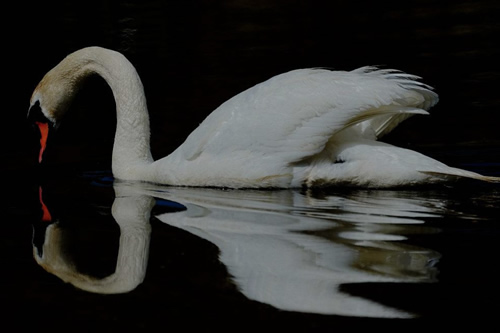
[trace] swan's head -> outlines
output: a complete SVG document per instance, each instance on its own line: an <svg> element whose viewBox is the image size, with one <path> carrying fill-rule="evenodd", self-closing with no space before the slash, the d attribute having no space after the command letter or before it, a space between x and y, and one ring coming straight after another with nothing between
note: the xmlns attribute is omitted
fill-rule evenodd
<svg viewBox="0 0 500 333"><path fill-rule="evenodd" d="M28 113L28 119L39 127L41 138L41 147L39 161L41 161L42 155L45 148L48 132L50 128L57 128L61 120L66 112L78 89L79 84L84 75L81 65L77 67L69 56L47 73L39 83L35 89L30 100L30 107Z"/></svg>
<svg viewBox="0 0 500 333"><path fill-rule="evenodd" d="M81 66L76 66L69 55L68 57L47 73L38 84L33 93L30 100L30 105L29 118L37 120L43 120L39 118L44 117L46 122L50 122L54 127L58 126L61 120L68 109L79 87L81 79L85 76ZM32 114L32 111L36 111L36 114Z"/></svg>

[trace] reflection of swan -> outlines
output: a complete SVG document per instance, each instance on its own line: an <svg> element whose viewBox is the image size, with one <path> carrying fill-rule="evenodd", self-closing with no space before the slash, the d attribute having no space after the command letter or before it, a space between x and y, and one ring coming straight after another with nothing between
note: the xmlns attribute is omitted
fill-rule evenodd
<svg viewBox="0 0 500 333"><path fill-rule="evenodd" d="M45 75L33 93L31 100L30 117L41 127L43 151L47 122L58 124L84 78L95 72L103 77L111 87L116 101L117 127L113 151L113 173L117 179L144 180L162 184L177 185L230 187L292 187L340 184L380 187L440 182L452 178L467 177L493 181L498 179L450 167L423 155L376 141L413 114L427 114L426 110L437 102L437 95L427 86L416 81L414 76L390 70L379 70L367 67L349 72L309 69L297 70L276 76L232 98L215 110L187 139L174 153L153 163L149 147L149 120L142 84L133 66L120 53L96 47L81 49L70 55Z"/></svg>
<svg viewBox="0 0 500 333"><path fill-rule="evenodd" d="M229 191L182 188L164 188L146 184L116 183L115 187L116 197L113 207L113 215L120 226L121 233L119 254L115 273L101 280L78 273L71 261L64 256L61 246L63 240L56 223L48 228L41 256L34 250L36 261L50 272L84 290L101 293L127 292L143 281L146 268L150 231L148 222L153 197L177 201L183 204L187 209L181 212L158 215L159 220L208 240L220 248L220 260L224 263L238 288L247 297L285 310L340 315L382 317L408 317L407 313L358 297L351 296L340 291L340 285L347 283L380 282L429 282L434 280L435 270L433 265L440 255L430 250L409 246L399 241L416 226L414 232L430 232L422 227L422 218L436 216L441 209L414 199L394 196L396 192L381 191L379 201L374 193L368 197L358 194L353 196L317 198L291 191Z"/></svg>
<svg viewBox="0 0 500 333"><path fill-rule="evenodd" d="M330 212L319 218L308 213L319 211L306 202L308 198L294 191L263 192L203 190L175 188L155 195L182 202L188 209L182 212L157 216L161 221L188 231L217 245L221 251L220 259L227 267L242 293L249 298L286 310L339 315L379 317L405 317L409 314L365 299L348 295L340 291L339 286L346 283L403 282L434 282L435 269L433 265L440 256L434 251L404 245L393 241L405 239L402 235L397 235L397 225L410 226L424 223L418 219L435 215L433 208L419 207L418 212L413 211L418 201L407 201L400 199L400 209L385 209L380 205L364 205L365 210L374 209L368 213L346 205L334 206L331 200L322 201L337 213ZM344 214L348 214L352 222L346 223L342 220ZM356 230L357 237L353 237L349 232L351 228ZM383 211L387 216L390 222L384 221ZM379 214L374 217L369 216L375 211ZM390 231L389 222L394 229Z"/></svg>
<svg viewBox="0 0 500 333"><path fill-rule="evenodd" d="M122 189L117 195L112 208L112 214L120 228L120 237L118 254L115 272L111 275L103 279L95 278L78 272L71 259L65 254L64 243L64 235L56 222L48 226L45 232L45 239L41 250L34 247L33 251L35 259L44 269L56 275L64 281L68 282L81 289L92 292L108 294L129 292L139 285L145 277L149 250L150 232L149 215L155 201L151 196L128 195L123 191L127 189Z"/></svg>

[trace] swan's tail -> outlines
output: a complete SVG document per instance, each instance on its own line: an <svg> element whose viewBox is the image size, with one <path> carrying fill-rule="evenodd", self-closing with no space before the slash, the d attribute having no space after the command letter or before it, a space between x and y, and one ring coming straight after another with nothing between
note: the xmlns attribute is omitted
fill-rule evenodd
<svg viewBox="0 0 500 333"><path fill-rule="evenodd" d="M468 178L487 182L494 183L500 183L500 177L490 176L486 176L473 172L465 170L454 168L450 168L450 170L445 172L435 171L419 171L422 173L432 176L440 178L447 178L445 179L454 178Z"/></svg>

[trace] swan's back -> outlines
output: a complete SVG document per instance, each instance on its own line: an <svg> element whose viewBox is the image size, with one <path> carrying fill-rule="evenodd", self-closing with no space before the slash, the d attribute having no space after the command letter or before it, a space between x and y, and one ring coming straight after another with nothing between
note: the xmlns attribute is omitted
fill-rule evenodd
<svg viewBox="0 0 500 333"><path fill-rule="evenodd" d="M176 165L183 164L176 175L179 183L205 185L215 185L223 182L236 186L261 187L266 185L288 187L292 177L290 166L322 152L331 137L344 129L357 125L359 135L379 137L387 133L403 120L416 113L423 113L437 102L437 95L427 86L417 81L417 77L392 70L378 70L369 66L349 72L320 69L300 69L281 74L254 86L228 100L208 116L205 120L172 155L156 163L158 171L173 161Z"/></svg>

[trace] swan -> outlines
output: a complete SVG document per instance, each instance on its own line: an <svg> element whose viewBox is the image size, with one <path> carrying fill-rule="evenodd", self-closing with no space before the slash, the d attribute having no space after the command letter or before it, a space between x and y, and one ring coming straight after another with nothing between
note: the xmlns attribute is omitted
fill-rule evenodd
<svg viewBox="0 0 500 333"><path fill-rule="evenodd" d="M110 85L116 104L117 123L112 156L112 173L117 179L149 182L168 185L241 188L287 188L343 185L381 188L445 182L463 177L498 183L500 177L490 177L451 167L419 153L377 141L404 120L416 114L427 115L427 110L437 103L438 97L431 87L418 81L419 77L394 70L364 67L348 72L316 68L295 70L275 76L233 97L218 107L188 136L184 143L168 156L154 161L150 152L149 117L142 83L133 65L119 52L99 47L87 47L70 54L44 76L32 94L28 115L40 128L42 145L39 157L40 162L49 130L58 126L84 79L93 74L98 74Z"/></svg>

